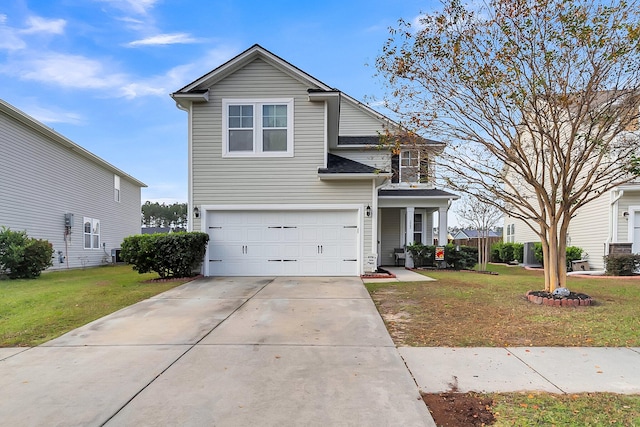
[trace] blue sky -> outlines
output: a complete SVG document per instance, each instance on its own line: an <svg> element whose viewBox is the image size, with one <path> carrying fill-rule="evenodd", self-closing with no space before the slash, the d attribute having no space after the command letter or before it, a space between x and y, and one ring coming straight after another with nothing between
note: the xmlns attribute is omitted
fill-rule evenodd
<svg viewBox="0 0 640 427"><path fill-rule="evenodd" d="M0 97L80 145L150 186L142 192L142 201L187 202L187 114L176 108L170 94L257 43L322 81L360 100L381 98L383 85L375 78L375 59L389 35L388 28L396 25L397 19L413 20L422 12L438 4L432 1L394 0L257 1L181 0L6 0L0 5Z"/></svg>

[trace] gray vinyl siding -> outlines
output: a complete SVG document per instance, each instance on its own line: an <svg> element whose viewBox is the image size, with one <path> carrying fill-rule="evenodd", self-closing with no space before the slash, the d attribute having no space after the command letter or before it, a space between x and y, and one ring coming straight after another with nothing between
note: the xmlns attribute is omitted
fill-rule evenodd
<svg viewBox="0 0 640 427"><path fill-rule="evenodd" d="M309 102L307 86L260 59L258 59L218 82L210 89L209 102L193 105L192 114L192 193L194 206L207 205L279 204L286 210L286 205L301 204L361 204L365 206L372 204L372 184L370 180L356 181L320 181L317 173L318 167L324 167L325 139L324 106L323 102ZM294 157L269 157L222 158L222 100L227 98L257 99L262 98L294 98ZM365 220L364 241L364 254L371 252L371 221ZM193 230L199 230L201 225L199 220L194 220Z"/></svg>
<svg viewBox="0 0 640 427"><path fill-rule="evenodd" d="M352 102L348 99L342 98L340 106L340 130L339 134L342 136L367 136L376 135L384 130L383 126L384 122L380 119L372 115L366 113Z"/></svg>
<svg viewBox="0 0 640 427"><path fill-rule="evenodd" d="M114 201L114 174L100 165L51 140L44 135L0 113L0 215L0 225L16 230L25 230L31 237L45 239L52 243L56 252L52 269L67 268L67 263L59 264L57 252L62 251L66 256L70 268L103 264L104 259L110 259L110 249L119 248L124 237L140 232L140 187L121 176L121 202ZM100 239L105 248L84 250L83 216L100 220L101 228ZM74 213L74 223L71 235L65 247L64 232L64 213Z"/></svg>
<svg viewBox="0 0 640 427"><path fill-rule="evenodd" d="M394 249L401 247L400 238L401 240L401 227L400 223L401 219L401 208L386 208L380 210L381 230L381 234L380 238L381 244L380 261L381 265L395 265L395 259L393 255Z"/></svg>
<svg viewBox="0 0 640 427"><path fill-rule="evenodd" d="M336 155L350 159L384 171L391 171L391 155L389 151L375 148L362 148L356 149L345 150L341 149L334 152Z"/></svg>

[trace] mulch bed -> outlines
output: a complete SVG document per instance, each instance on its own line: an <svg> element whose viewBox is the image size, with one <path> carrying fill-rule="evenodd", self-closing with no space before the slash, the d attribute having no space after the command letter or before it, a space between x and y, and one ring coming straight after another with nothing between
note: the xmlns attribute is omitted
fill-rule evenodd
<svg viewBox="0 0 640 427"><path fill-rule="evenodd" d="M421 393L423 400L427 406L437 426L452 427L475 427L492 425L495 421L491 408L493 404L491 399L475 393L444 392L446 393Z"/></svg>

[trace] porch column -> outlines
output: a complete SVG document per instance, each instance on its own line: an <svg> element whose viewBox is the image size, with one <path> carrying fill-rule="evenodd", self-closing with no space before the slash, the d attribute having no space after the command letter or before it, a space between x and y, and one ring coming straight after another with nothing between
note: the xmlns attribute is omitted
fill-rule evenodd
<svg viewBox="0 0 640 427"><path fill-rule="evenodd" d="M439 214L438 235L438 246L445 246L448 242L448 232L447 228L448 220L448 207L440 207L438 210Z"/></svg>
<svg viewBox="0 0 640 427"><path fill-rule="evenodd" d="M406 228L405 245L409 245L415 243L413 242L414 230L414 221L415 207L406 207ZM406 252L405 266L409 268L414 268L414 263L410 253Z"/></svg>

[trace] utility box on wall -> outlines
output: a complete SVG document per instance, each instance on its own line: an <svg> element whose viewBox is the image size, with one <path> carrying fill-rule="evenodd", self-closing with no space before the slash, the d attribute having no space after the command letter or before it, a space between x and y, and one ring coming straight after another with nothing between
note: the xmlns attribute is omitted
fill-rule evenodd
<svg viewBox="0 0 640 427"><path fill-rule="evenodd" d="M72 213L65 213L64 219L65 221L65 227L70 228L72 228L74 224L74 214Z"/></svg>

